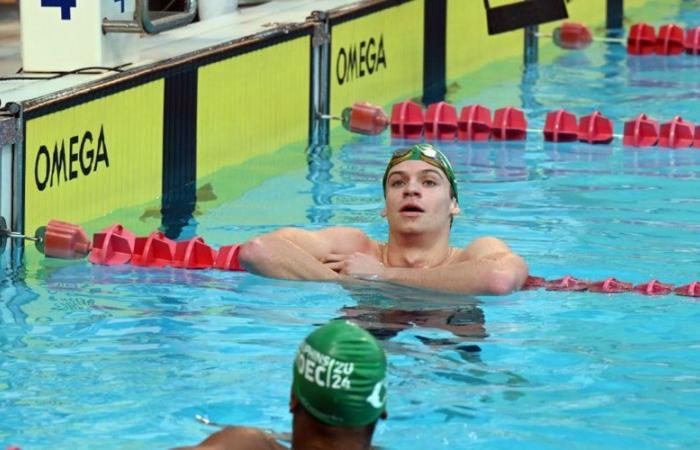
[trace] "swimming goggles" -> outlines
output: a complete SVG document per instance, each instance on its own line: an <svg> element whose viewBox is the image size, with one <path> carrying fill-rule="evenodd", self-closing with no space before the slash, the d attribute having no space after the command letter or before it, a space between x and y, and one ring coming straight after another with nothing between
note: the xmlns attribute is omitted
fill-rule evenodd
<svg viewBox="0 0 700 450"><path fill-rule="evenodd" d="M448 159L441 151L429 144L417 144L412 147L404 148L394 151L385 171L383 179L383 187L386 192L386 182L391 168L402 162L410 160L420 160L432 165L442 170L449 182L451 187L453 197L458 201L458 196L455 175L452 167Z"/></svg>

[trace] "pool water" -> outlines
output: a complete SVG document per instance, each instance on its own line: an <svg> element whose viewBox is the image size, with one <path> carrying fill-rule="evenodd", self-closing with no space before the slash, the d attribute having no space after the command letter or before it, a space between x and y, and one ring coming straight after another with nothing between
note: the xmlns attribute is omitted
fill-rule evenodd
<svg viewBox="0 0 700 450"><path fill-rule="evenodd" d="M242 273L93 266L86 262L45 261L38 267L7 273L0 283L0 444L34 448L161 448L195 443L214 430L194 420L197 413L219 422L290 431L288 403L293 355L301 339L319 324L336 317L352 317L381 337L389 358L389 419L378 426L375 443L385 449L585 449L597 447L633 450L699 448L700 439L700 301L685 297L527 291L501 297L457 298L384 287L344 287L336 284L277 281ZM700 150L623 147L619 140L604 146L544 143L540 134L530 133L525 143L441 144L456 168L463 212L454 222L452 244L459 247L485 234L500 237L527 260L532 274L554 279L568 274L595 281L611 276L637 284L654 278L679 285L699 279ZM630 58L622 48L594 46L585 52L568 53L526 71L522 79L491 86L476 95L460 96L459 85L450 100L458 106L479 102L493 109L511 104L525 109L532 128L542 128L546 111L565 107L580 116L597 109L614 120L619 134L623 121L643 112L663 122L678 114L691 121L700 121L698 70L700 59L692 56ZM388 230L379 213L383 203L380 179L391 149L400 144L384 138L352 137L311 153L309 168L269 180L236 201L220 205L193 219L185 233L203 235L212 245L226 245L288 224L313 229L331 225L356 226L381 241ZM667 18L683 25L700 23L697 12L683 10Z"/></svg>

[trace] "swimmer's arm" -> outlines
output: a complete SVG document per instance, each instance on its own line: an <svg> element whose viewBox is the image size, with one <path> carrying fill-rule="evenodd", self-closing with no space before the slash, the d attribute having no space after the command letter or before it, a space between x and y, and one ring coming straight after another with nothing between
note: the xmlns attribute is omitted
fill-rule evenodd
<svg viewBox="0 0 700 450"><path fill-rule="evenodd" d="M262 431L254 428L242 427L226 427L221 430L211 435L197 446L186 447L182 447L172 450L277 450L286 448L279 444L273 438Z"/></svg>
<svg viewBox="0 0 700 450"><path fill-rule="evenodd" d="M317 231L310 231L297 228L283 228L274 232L254 238L242 245L239 257L241 264L250 272L274 278L297 280L335 281L342 277L324 263L329 255L338 253L367 252L371 250L372 242L362 231L356 229L340 227L333 227Z"/></svg>
<svg viewBox="0 0 700 450"><path fill-rule="evenodd" d="M524 260L510 250L507 245L498 239L485 237L478 239L463 250L459 260L451 264L427 269L385 267L379 277L385 281L392 283L434 291L473 295L504 295L520 289L528 276L528 269Z"/></svg>

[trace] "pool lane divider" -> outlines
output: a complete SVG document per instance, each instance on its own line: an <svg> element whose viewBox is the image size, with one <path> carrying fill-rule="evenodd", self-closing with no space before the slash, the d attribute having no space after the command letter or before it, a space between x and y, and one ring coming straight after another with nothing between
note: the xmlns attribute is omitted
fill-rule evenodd
<svg viewBox="0 0 700 450"><path fill-rule="evenodd" d="M551 37L555 45L565 50L579 50L587 48L593 42L602 42L612 44L625 45L628 54L638 56L658 55L671 56L685 53L693 55L700 55L700 26L684 29L680 26L672 23L662 25L657 32L653 26L647 23L636 23L631 26L626 39L622 38L598 37L592 35L588 27L584 24L572 22L566 22L554 30L552 34L538 34L539 37Z"/></svg>
<svg viewBox="0 0 700 450"><path fill-rule="evenodd" d="M610 144L615 138L621 140L624 146L641 147L657 146L668 148L700 147L700 127L677 115L662 124L643 113L624 123L623 134L614 134L613 121L597 111L578 119L575 114L563 109L547 112L543 130L528 128L528 121L523 111L513 106L508 106L495 110L492 118L490 109L478 104L464 106L458 115L455 105L442 101L428 105L426 112L418 103L408 100L393 105L390 120L381 107L364 102L358 102L344 109L341 116L323 115L323 119L334 119L341 120L344 128L355 133L370 135L379 135L389 128L392 138L414 140L451 141L484 141L488 140L505 141L521 141L526 139L528 133L542 133L546 142L570 142L579 141L591 144Z"/></svg>
<svg viewBox="0 0 700 450"><path fill-rule="evenodd" d="M203 238L198 236L188 240L174 241L158 230L146 236L138 237L132 232L120 224L114 224L93 235L91 242L81 226L52 219L46 226L40 228L32 239L38 241L37 247L45 256L66 259L80 259L87 256L89 263L106 266L130 264L136 266L158 268L169 267L185 269L217 269L229 271L246 271L239 262L240 244L226 245L217 250L206 244ZM531 290L543 288L548 291L584 291L609 294L631 292L654 296L672 294L690 297L700 297L700 281L694 281L678 287L654 279L648 282L637 285L611 277L601 281L587 281L568 276L559 279L547 280L543 277L529 276L521 290ZM0 229L0 236L7 238L25 239L29 237L15 234L4 225Z"/></svg>

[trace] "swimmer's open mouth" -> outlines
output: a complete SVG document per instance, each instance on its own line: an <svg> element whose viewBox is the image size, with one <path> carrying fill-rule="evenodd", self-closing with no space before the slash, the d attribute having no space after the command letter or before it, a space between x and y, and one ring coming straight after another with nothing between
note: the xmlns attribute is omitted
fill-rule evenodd
<svg viewBox="0 0 700 450"><path fill-rule="evenodd" d="M420 207L416 205L410 204L402 206L399 212L417 212L421 213L426 211Z"/></svg>

